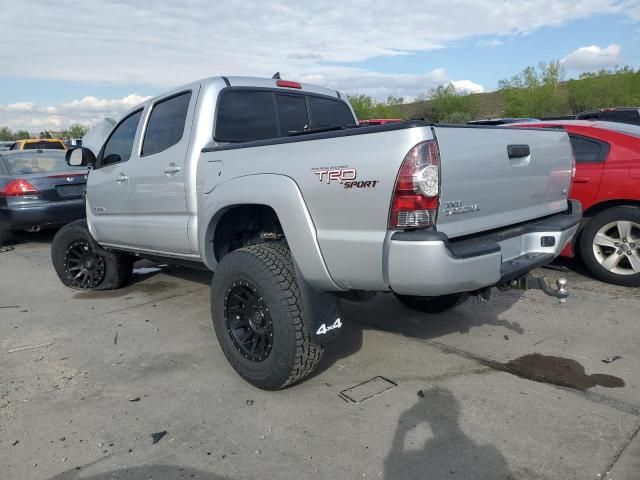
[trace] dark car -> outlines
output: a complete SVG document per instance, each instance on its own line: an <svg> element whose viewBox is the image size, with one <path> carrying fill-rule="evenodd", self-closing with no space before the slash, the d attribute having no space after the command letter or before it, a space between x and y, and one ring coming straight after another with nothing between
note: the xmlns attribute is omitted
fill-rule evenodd
<svg viewBox="0 0 640 480"><path fill-rule="evenodd" d="M11 230L26 230L34 232L46 228L56 227L85 217L85 204L84 193L88 171L86 167L70 167L65 161L65 150L23 150L0 152L0 244L7 241Z"/></svg>
<svg viewBox="0 0 640 480"><path fill-rule="evenodd" d="M576 115L576 119L581 120L595 120L640 125L640 108L634 107L621 107L617 108L609 108L583 112Z"/></svg>

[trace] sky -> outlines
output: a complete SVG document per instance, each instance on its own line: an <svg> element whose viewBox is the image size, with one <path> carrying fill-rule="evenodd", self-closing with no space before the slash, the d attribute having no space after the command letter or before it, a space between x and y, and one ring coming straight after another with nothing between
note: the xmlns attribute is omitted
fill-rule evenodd
<svg viewBox="0 0 640 480"><path fill-rule="evenodd" d="M256 0L158 0L151 2L132 0L0 0L0 125L35 132L65 128L76 122L90 126L105 117L117 118L138 103L165 90L204 77L220 75L270 76L278 70L284 78L327 86L349 94L363 93L381 100L392 94L409 100L424 96L439 84L451 82L459 91L479 92L496 90L497 82L541 61L561 60L569 79L583 72L624 65L640 66L640 0L304 0L290 1Z"/></svg>

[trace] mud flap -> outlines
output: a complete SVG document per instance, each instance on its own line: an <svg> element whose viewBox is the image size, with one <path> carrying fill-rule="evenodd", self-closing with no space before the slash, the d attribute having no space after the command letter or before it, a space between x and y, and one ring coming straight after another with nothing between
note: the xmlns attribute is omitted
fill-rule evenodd
<svg viewBox="0 0 640 480"><path fill-rule="evenodd" d="M324 345L335 339L339 336L342 326L342 322L339 311L339 298L335 295L331 293L320 291L308 284L302 275L298 267L294 261L298 286L302 297L303 309L304 314L309 326L312 341L317 344Z"/></svg>

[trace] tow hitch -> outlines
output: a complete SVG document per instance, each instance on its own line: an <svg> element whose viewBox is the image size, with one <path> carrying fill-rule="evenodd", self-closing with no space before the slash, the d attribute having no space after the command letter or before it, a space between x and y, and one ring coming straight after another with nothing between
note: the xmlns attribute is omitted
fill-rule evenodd
<svg viewBox="0 0 640 480"><path fill-rule="evenodd" d="M567 279L563 277L558 278L556 281L557 288L553 288L547 281L546 277L542 276L540 277L529 274L525 274L517 279L512 280L501 286L501 289L515 289L526 290L535 289L542 290L545 294L559 299L559 303L565 303L569 295L567 288Z"/></svg>

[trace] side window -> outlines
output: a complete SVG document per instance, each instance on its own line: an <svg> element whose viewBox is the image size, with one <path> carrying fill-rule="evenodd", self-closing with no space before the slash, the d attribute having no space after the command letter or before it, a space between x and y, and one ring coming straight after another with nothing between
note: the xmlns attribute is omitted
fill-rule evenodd
<svg viewBox="0 0 640 480"><path fill-rule="evenodd" d="M317 128L352 125L356 123L352 114L346 103L338 100L334 100L311 96L309 97L310 121L310 128Z"/></svg>
<svg viewBox="0 0 640 480"><path fill-rule="evenodd" d="M291 132L298 132L303 131L307 128L309 123L305 96L276 94L275 96L281 136L286 136Z"/></svg>
<svg viewBox="0 0 640 480"><path fill-rule="evenodd" d="M142 114L142 110L138 110L127 117L117 126L110 136L105 145L99 161L100 166L104 166L129 160L131 154L138 125Z"/></svg>
<svg viewBox="0 0 640 480"><path fill-rule="evenodd" d="M640 124L640 118L639 114L637 110L618 110L620 111L605 112L601 113L599 119L605 121L609 121L623 123L636 124Z"/></svg>
<svg viewBox="0 0 640 480"><path fill-rule="evenodd" d="M152 155L163 151L177 144L182 139L184 131L188 109L191 97L191 92L186 92L161 101L153 106L144 137L141 156Z"/></svg>
<svg viewBox="0 0 640 480"><path fill-rule="evenodd" d="M263 91L239 90L231 90L223 93L219 101L214 138L219 142L241 142L268 139L278 137L275 108L272 93Z"/></svg>
<svg viewBox="0 0 640 480"><path fill-rule="evenodd" d="M574 152L576 163L589 163L605 161L609 150L609 146L607 143L584 137L575 135L570 135L570 139Z"/></svg>

